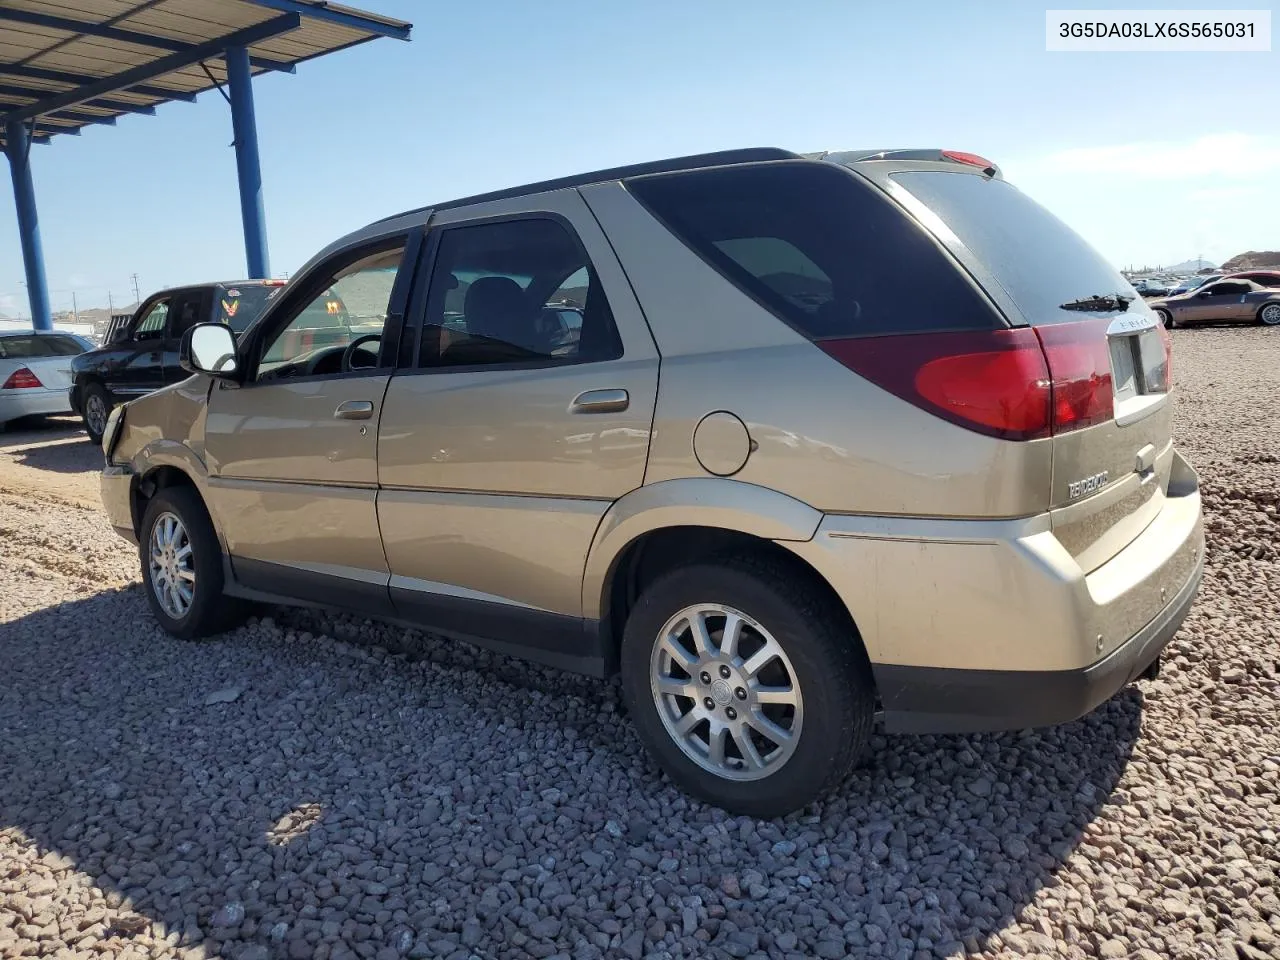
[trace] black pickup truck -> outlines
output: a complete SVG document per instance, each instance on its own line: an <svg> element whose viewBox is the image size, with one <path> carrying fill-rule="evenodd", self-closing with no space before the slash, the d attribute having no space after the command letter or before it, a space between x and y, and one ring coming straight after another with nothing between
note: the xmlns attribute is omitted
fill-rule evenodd
<svg viewBox="0 0 1280 960"><path fill-rule="evenodd" d="M159 291L143 301L128 323L112 328L104 345L75 357L71 364L73 384L69 391L72 410L81 415L92 442L99 443L112 406L191 376L178 365L178 350L184 331L199 322L219 322L229 325L237 334L243 331L262 311L284 284L282 280L250 280L201 284Z"/></svg>

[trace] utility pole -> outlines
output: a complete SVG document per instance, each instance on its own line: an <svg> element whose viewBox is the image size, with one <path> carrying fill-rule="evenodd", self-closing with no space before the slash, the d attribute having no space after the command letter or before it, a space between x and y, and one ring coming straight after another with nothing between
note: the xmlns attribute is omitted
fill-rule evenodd
<svg viewBox="0 0 1280 960"><path fill-rule="evenodd" d="M78 305L75 292L73 289L72 293L73 303L73 317L76 323L79 323L78 310Z"/></svg>
<svg viewBox="0 0 1280 960"><path fill-rule="evenodd" d="M114 314L114 307L112 295L111 291L108 291L109 314Z"/></svg>
<svg viewBox="0 0 1280 960"><path fill-rule="evenodd" d="M135 303L140 302L140 295L138 282L139 276L136 272L131 275L131 277L135 294Z"/></svg>

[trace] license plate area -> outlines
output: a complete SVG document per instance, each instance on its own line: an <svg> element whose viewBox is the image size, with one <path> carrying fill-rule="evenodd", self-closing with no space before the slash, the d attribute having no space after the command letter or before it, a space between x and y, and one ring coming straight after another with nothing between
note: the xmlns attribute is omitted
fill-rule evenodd
<svg viewBox="0 0 1280 960"><path fill-rule="evenodd" d="M1168 361L1158 327L1146 330L1109 336L1109 344L1116 404L1137 398L1163 394L1168 390L1169 376Z"/></svg>

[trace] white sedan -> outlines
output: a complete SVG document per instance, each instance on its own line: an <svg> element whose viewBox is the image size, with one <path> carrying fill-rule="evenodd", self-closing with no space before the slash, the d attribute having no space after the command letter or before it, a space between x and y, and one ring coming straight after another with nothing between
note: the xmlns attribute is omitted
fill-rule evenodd
<svg viewBox="0 0 1280 960"><path fill-rule="evenodd" d="M94 344L86 338L71 332L20 330L0 330L0 429L9 421L25 416L70 413L69 390L72 384L70 373L70 358L93 348Z"/></svg>

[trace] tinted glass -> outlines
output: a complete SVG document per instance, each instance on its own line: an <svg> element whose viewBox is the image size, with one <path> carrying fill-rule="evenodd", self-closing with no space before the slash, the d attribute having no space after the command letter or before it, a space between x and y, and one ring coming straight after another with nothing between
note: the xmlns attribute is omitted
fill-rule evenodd
<svg viewBox="0 0 1280 960"><path fill-rule="evenodd" d="M268 303L282 290L284 286L253 284L222 288L219 292L219 301L215 306L214 317L216 321L229 326L237 333L242 332L262 313Z"/></svg>
<svg viewBox="0 0 1280 960"><path fill-rule="evenodd" d="M992 310L926 232L874 188L847 171L825 163L786 162L693 171L628 180L628 188L675 233L722 274L800 332L812 339L959 329L989 329L1000 323Z"/></svg>
<svg viewBox="0 0 1280 960"><path fill-rule="evenodd" d="M1119 293L1132 298L1129 312L1146 312L1128 281L1088 243L1056 217L1007 182L970 174L935 172L910 172L893 175L893 180L932 210L992 274L1031 325L1040 325L1081 320L1081 312L1062 309L1061 305L1093 296ZM1151 289L1165 289L1162 281L1147 281Z"/></svg>
<svg viewBox="0 0 1280 960"><path fill-rule="evenodd" d="M86 347L74 337L44 334L34 335L0 336L0 359L53 357L58 356L73 356L85 352Z"/></svg>
<svg viewBox="0 0 1280 960"><path fill-rule="evenodd" d="M205 306L208 293L204 291L191 291L193 292L177 295L171 305L171 310L174 314L169 326L171 337L180 338L186 330L205 319L208 311Z"/></svg>
<svg viewBox="0 0 1280 960"><path fill-rule="evenodd" d="M519 363L568 363L605 360L621 356L622 350L607 300L590 262L572 234L559 221L536 218L446 229L441 237L431 284L420 351L421 366L444 367Z"/></svg>
<svg viewBox="0 0 1280 960"><path fill-rule="evenodd" d="M1214 296L1235 296L1252 292L1252 284L1235 281L1225 281L1206 286L1199 292Z"/></svg>

